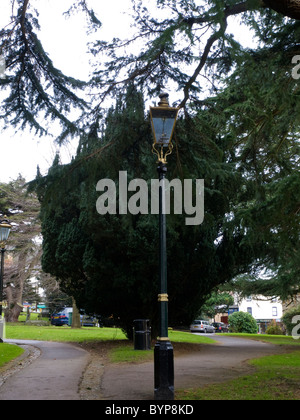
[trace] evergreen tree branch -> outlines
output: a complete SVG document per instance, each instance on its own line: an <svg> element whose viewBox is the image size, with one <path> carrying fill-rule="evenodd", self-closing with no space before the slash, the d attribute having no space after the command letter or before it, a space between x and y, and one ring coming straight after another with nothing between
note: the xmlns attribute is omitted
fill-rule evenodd
<svg viewBox="0 0 300 420"><path fill-rule="evenodd" d="M245 1L237 4L225 7L224 12L224 19L227 19L228 17L237 15L248 11L253 10L253 1L249 0ZM184 19L182 20L188 25L192 26L196 24L211 23L216 21L217 15L209 15L205 14L204 16L195 16Z"/></svg>
<svg viewBox="0 0 300 420"><path fill-rule="evenodd" d="M282 14L293 19L300 20L300 1L298 0L263 0L265 5Z"/></svg>
<svg viewBox="0 0 300 420"><path fill-rule="evenodd" d="M28 126L35 129L40 135L47 134L48 130L43 124L49 118L60 121L63 131L61 138L65 139L67 135L72 136L78 132L79 124L70 120L69 115L72 108L84 111L87 107L87 103L76 94L75 90L85 88L86 83L80 81L64 75L61 71L55 68L34 31L35 28L39 29L38 21L28 11L31 0L25 0L17 12L15 20L11 22L13 29L3 29L0 33L1 44L0 49L5 53L6 61L6 66L12 74L3 81L2 86L8 93L1 105L2 112L0 117L6 120L6 126L23 127Z"/></svg>
<svg viewBox="0 0 300 420"><path fill-rule="evenodd" d="M210 51L214 43L224 34L227 24L226 20L224 18L224 28L221 29L217 32L212 35L208 40L205 47L199 64L195 70L192 76L186 84L184 88L184 98L182 102L180 103L179 107L182 108L184 107L189 98L189 92L191 87L194 83L205 65Z"/></svg>
<svg viewBox="0 0 300 420"><path fill-rule="evenodd" d="M22 67L18 78L18 86L20 82L25 71L25 63L26 53L29 52L29 47L25 25L26 14L29 3L30 0L24 0L24 4L23 4L21 16L20 21L22 36L24 42L25 48L21 56Z"/></svg>

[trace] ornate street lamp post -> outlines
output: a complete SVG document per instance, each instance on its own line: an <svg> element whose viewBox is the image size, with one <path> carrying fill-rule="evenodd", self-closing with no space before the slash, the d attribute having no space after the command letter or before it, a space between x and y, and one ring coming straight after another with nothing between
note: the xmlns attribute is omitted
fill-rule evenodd
<svg viewBox="0 0 300 420"><path fill-rule="evenodd" d="M158 300L160 307L160 316L159 335L154 350L154 395L156 400L174 400L174 365L173 348L168 336L168 305L167 282L167 263L166 240L166 225L165 202L165 181L167 170L167 164L166 157L172 153L173 146L171 141L174 130L179 109L170 107L169 106L167 93L160 94L159 107L150 107L150 117L154 139L153 147L153 151L158 157L159 190L159 235L160 239L159 256L159 268L160 292L158 295Z"/></svg>
<svg viewBox="0 0 300 420"><path fill-rule="evenodd" d="M3 219L1 220L0 221L0 243L1 253L0 274L0 343L3 343L3 320L2 316L3 296L3 283L4 265L4 261L5 245L6 241L8 238L11 228L11 226L7 219Z"/></svg>

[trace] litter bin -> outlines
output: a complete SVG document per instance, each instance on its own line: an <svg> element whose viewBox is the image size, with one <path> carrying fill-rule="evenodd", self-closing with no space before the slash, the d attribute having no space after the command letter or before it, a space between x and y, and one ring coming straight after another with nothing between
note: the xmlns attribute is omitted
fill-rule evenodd
<svg viewBox="0 0 300 420"><path fill-rule="evenodd" d="M151 350L151 338L150 321L146 319L138 319L133 321L134 325L134 350Z"/></svg>
<svg viewBox="0 0 300 420"><path fill-rule="evenodd" d="M71 312L69 312L68 317L68 326L72 327L72 321L73 313Z"/></svg>

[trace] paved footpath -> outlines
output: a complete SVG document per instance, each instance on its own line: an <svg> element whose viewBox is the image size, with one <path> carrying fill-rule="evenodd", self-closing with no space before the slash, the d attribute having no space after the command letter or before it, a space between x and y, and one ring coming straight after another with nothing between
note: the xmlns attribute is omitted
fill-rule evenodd
<svg viewBox="0 0 300 420"><path fill-rule="evenodd" d="M89 353L82 349L66 343L5 340L11 342L38 347L42 354L29 365L8 378L0 388L0 400L80 400L79 387L80 381L89 361ZM247 373L252 370L244 363L250 359L266 355L284 353L284 348L252 340L232 337L214 335L213 337L219 344L199 346L199 350L176 357L174 362L175 372L175 389L185 389L228 380ZM137 364L106 364L100 377L96 374L96 380L100 396L96 399L109 400L153 400L154 376L153 362Z"/></svg>
<svg viewBox="0 0 300 420"><path fill-rule="evenodd" d="M209 384L223 382L251 372L254 370L245 363L247 360L269 355L282 353L286 352L280 347L258 341L247 339L223 336L216 335L208 335L219 343L217 344L200 346L199 351L193 352L174 358L174 383L175 389L185 389L204 386ZM125 364L104 366L104 372L101 383L101 395L103 400L149 400L153 399L154 389L153 377L154 373L153 362L134 365L127 365Z"/></svg>
<svg viewBox="0 0 300 420"><path fill-rule="evenodd" d="M79 383L89 359L89 353L79 348L69 344L64 343L21 340L4 340L8 343L14 343L38 347L42 354L28 366L13 375L7 379L0 389L0 400L79 400Z"/></svg>

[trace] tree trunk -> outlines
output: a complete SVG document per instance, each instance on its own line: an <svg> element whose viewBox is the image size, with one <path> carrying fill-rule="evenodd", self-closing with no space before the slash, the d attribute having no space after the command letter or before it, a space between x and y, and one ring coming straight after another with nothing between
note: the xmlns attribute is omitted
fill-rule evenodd
<svg viewBox="0 0 300 420"><path fill-rule="evenodd" d="M76 303L75 299L72 297L73 314L72 319L72 328L81 328L80 318L80 314L78 309Z"/></svg>
<svg viewBox="0 0 300 420"><path fill-rule="evenodd" d="M274 10L288 17L295 19L300 20L300 0L264 0L264 4Z"/></svg>
<svg viewBox="0 0 300 420"><path fill-rule="evenodd" d="M18 322L18 319L21 312L23 308L22 303L18 300L16 300L13 296L14 292L12 287L11 285L7 285L6 290L6 295L7 305L8 305L5 311L5 321L8 322Z"/></svg>
<svg viewBox="0 0 300 420"><path fill-rule="evenodd" d="M30 310L28 305L27 309L26 322L30 320Z"/></svg>

